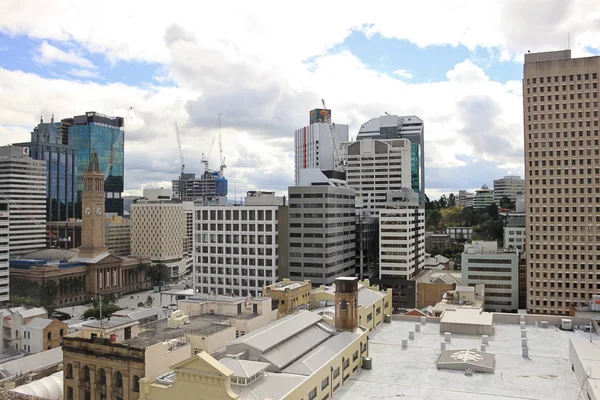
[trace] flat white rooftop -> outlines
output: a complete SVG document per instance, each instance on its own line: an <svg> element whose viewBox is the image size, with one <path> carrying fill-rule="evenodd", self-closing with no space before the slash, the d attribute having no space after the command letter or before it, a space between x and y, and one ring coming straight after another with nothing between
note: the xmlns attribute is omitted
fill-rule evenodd
<svg viewBox="0 0 600 400"><path fill-rule="evenodd" d="M408 339L409 331L413 331L420 318L415 318L414 322L393 320L391 324L381 324L370 334L369 351L373 361L372 370L361 370L344 385L336 395L335 399L410 399L455 400L544 399L577 400L582 398L569 359L569 338L575 337L589 340L589 335L581 331L567 332L551 327L545 329L527 325L529 358L522 358L520 325L516 324L494 324L494 335L489 337L488 352L495 354L495 373L476 373L468 377L462 371L440 370L436 369L436 362L441 352L439 343L445 339L439 331L439 324L430 322L421 326L421 332L415 332L415 340L409 340L408 349L402 349L402 339ZM451 343L446 343L446 349L481 349L481 335L452 334Z"/></svg>

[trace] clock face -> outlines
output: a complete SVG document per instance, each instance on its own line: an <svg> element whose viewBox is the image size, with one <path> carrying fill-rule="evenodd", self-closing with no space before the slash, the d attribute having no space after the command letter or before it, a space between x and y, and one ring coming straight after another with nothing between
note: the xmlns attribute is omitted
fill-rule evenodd
<svg viewBox="0 0 600 400"><path fill-rule="evenodd" d="M97 208L96 211L96 213L99 217L102 213L102 212L101 208Z"/></svg>
<svg viewBox="0 0 600 400"><path fill-rule="evenodd" d="M85 215L87 216L91 215L91 208L87 207L85 210Z"/></svg>

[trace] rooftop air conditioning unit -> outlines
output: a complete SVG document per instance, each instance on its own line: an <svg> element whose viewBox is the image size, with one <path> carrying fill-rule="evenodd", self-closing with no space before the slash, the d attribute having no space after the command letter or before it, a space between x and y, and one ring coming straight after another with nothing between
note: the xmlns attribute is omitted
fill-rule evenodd
<svg viewBox="0 0 600 400"><path fill-rule="evenodd" d="M561 319L561 329L564 330L572 330L573 328L571 319Z"/></svg>

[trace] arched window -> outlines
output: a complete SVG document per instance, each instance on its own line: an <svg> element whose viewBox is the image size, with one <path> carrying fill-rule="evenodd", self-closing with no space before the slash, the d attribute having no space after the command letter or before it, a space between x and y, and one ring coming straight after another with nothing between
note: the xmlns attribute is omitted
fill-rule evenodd
<svg viewBox="0 0 600 400"><path fill-rule="evenodd" d="M104 369L102 368L100 368L99 371L99 384L105 385L106 383L106 373Z"/></svg>
<svg viewBox="0 0 600 400"><path fill-rule="evenodd" d="M86 365L84 368L83 379L84 381L89 382L90 380L90 370L88 366Z"/></svg>
<svg viewBox="0 0 600 400"><path fill-rule="evenodd" d="M73 379L73 367L71 363L67 364L67 368L66 372L67 378Z"/></svg>
<svg viewBox="0 0 600 400"><path fill-rule="evenodd" d="M133 390L134 392L138 392L140 391L140 387L139 382L140 378L136 375L134 375L133 380Z"/></svg>
<svg viewBox="0 0 600 400"><path fill-rule="evenodd" d="M123 386L122 374L118 371L117 371L115 375L115 386L118 388L122 388Z"/></svg>

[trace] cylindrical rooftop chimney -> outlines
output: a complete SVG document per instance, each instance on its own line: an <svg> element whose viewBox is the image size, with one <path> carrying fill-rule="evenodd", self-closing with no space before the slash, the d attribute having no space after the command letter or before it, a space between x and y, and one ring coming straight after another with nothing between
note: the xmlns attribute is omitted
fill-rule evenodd
<svg viewBox="0 0 600 400"><path fill-rule="evenodd" d="M336 309L335 320L335 328L342 331L353 331L358 325L358 278L354 277L340 277L335 280L335 305Z"/></svg>

